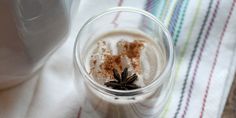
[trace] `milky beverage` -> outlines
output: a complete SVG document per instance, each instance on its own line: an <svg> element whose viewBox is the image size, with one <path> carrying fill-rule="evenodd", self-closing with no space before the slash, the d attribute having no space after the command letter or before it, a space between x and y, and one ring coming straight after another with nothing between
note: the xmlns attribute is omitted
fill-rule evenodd
<svg viewBox="0 0 236 118"><path fill-rule="evenodd" d="M45 60L56 47L64 40L66 35L68 31L69 21L66 9L64 5L64 1L56 0L46 1L48 0L0 0L0 63L0 88L7 87L18 83L23 81L33 75L42 65Z"/></svg>
<svg viewBox="0 0 236 118"><path fill-rule="evenodd" d="M110 32L103 34L98 37L96 37L96 41L88 47L88 52L89 52L86 56L85 62L87 71L90 72L90 76L98 83L104 86L104 83L110 80L109 76L105 77L99 75L101 69L101 65L104 61L103 55L111 54L112 55L117 55L122 47L118 46L123 42L129 43L136 42L142 42L143 46L141 49L141 53L139 61L140 67L140 72L138 72L130 65L130 61L127 57L123 58L122 63L122 68L129 67L129 73L136 73L138 76L138 80L134 83L141 87L144 87L155 81L154 77L160 74L164 67L165 63L164 53L161 47L158 43L153 41L150 37L144 34L144 33L126 30L115 30ZM134 96L120 96L108 95L98 91L90 86L86 86L86 99L84 103L82 117L89 118L94 118L92 117L101 118L134 118L138 117L143 118L150 118L155 117L159 114L159 109L157 105L161 89L157 89L150 93ZM93 63L95 59L97 63Z"/></svg>

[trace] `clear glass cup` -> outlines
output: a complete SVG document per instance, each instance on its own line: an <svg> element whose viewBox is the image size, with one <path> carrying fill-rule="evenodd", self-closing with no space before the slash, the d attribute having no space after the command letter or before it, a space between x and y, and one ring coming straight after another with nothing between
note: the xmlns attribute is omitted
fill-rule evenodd
<svg viewBox="0 0 236 118"><path fill-rule="evenodd" d="M81 101L82 112L81 117L92 118L142 118L156 118L160 115L172 89L174 81L172 77L174 62L174 54L171 36L167 29L159 20L149 13L139 9L127 7L117 7L108 10L89 19L84 25L79 32L75 43L74 54L75 80L79 95L85 97ZM147 43L146 48L154 46L154 49L143 52L147 56L147 60L141 59L143 71L142 73L141 79L147 79L145 85L140 88L132 90L117 90L107 87L95 77L91 75L90 60L92 47L97 44L98 40L108 32L114 32L112 31L132 32L139 33L134 35L144 34L151 39L151 43ZM113 42L118 39L107 38Z"/></svg>

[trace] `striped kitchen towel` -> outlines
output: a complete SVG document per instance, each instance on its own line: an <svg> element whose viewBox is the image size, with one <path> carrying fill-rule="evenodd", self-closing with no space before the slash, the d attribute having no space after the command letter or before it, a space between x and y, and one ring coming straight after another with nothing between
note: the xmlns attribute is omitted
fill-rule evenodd
<svg viewBox="0 0 236 118"><path fill-rule="evenodd" d="M235 73L235 63L236 59L234 55L236 50L236 13L235 8L236 0L147 0L145 7L145 9L161 19L168 28L172 36L176 52L176 62L175 83L174 90L161 116L163 118L194 118L198 117L211 118L215 118L221 116L225 101Z"/></svg>

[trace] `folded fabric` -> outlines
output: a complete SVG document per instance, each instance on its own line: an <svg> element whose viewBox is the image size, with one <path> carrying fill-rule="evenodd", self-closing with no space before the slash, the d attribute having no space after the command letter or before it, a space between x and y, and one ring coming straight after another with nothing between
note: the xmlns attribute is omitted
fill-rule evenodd
<svg viewBox="0 0 236 118"><path fill-rule="evenodd" d="M76 118L80 116L80 110L79 101L82 97L74 86L73 67L73 60L72 58L74 41L79 29L88 18L108 8L116 6L130 6L145 9L163 21L168 28L172 36L176 54L176 62L175 83L173 91L160 118L174 118L179 117L188 118L203 117L208 118L220 117L235 71L235 62L236 58L233 58L236 50L236 13L235 8L236 0L160 0L141 0L137 1L123 0L117 0L113 1L107 0L81 0L80 14L75 14L73 21L79 23L72 27L71 33L68 40L48 61L39 77L9 90L0 92L1 99L0 104L0 117L9 118Z"/></svg>

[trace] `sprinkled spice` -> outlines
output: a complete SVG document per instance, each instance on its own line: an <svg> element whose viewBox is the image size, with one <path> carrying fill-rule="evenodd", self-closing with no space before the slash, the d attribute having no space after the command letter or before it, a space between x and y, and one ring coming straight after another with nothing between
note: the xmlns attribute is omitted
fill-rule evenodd
<svg viewBox="0 0 236 118"><path fill-rule="evenodd" d="M115 68L118 68L119 72L120 71L122 70L121 57L120 55L104 55L105 59L104 57L104 63L101 64L100 67L102 73L107 77L112 75L113 74L112 70Z"/></svg>
<svg viewBox="0 0 236 118"><path fill-rule="evenodd" d="M135 40L133 42L123 41L124 40L117 42L117 54L113 54L110 52L112 52L110 48L109 50L109 46L106 46L107 43L103 41L103 42L98 45L99 46L101 46L101 54L102 60L98 60L97 58L91 58L92 63L91 68L92 66L91 71L90 73L94 76L98 78L107 78L113 80L115 79L113 75L113 69L116 69L118 73L121 73L124 68L124 67L128 67L136 73L141 73L141 64L140 59L141 51L144 46L143 41L139 41Z"/></svg>
<svg viewBox="0 0 236 118"><path fill-rule="evenodd" d="M140 52L144 45L143 42L139 41L134 40L136 41L132 42L125 42L123 48L122 53L121 51L122 55L127 55L128 58L133 59L137 58L138 60L140 57Z"/></svg>

